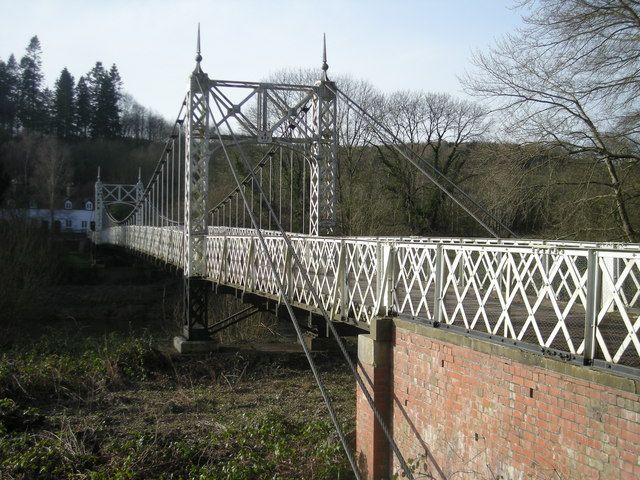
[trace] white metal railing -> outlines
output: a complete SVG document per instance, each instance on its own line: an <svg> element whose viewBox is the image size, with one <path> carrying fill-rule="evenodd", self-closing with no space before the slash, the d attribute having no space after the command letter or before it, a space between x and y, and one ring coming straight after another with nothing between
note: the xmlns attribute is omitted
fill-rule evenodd
<svg viewBox="0 0 640 480"><path fill-rule="evenodd" d="M605 242L583 241L536 239L508 238L449 237L435 237L413 236L400 237L396 236L360 236L356 237L340 237L345 239L417 243L435 243L469 245L495 245L537 247L576 248L609 249L615 250L640 251L640 244L617 242ZM256 236L256 231L251 228L219 226L208 226L209 235L239 235ZM281 231L262 229L263 236L281 236ZM295 233L295 236L317 238L313 235Z"/></svg>
<svg viewBox="0 0 640 480"><path fill-rule="evenodd" d="M396 314L428 319L491 335L609 362L640 367L640 244L599 245L593 243L456 239L380 238L345 238L290 235L292 245L303 266L298 269L281 235L266 231L265 242L287 292L294 303L306 308L318 308L301 272L306 271L324 307L335 318L368 324L375 315ZM275 298L279 296L278 285L254 231L211 226L207 240L207 259L205 276L212 282ZM103 232L102 241L132 248L178 266L182 266L183 234L180 228L130 226L109 228Z"/></svg>
<svg viewBox="0 0 640 480"><path fill-rule="evenodd" d="M146 254L171 264L177 267L182 267L184 254L184 238L182 227L125 226L114 226L103 230L100 236L100 243L107 243L129 248Z"/></svg>

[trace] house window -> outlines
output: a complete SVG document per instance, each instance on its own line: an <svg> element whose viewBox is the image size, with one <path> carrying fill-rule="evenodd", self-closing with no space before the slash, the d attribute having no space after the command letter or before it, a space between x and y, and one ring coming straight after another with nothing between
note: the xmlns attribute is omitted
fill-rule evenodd
<svg viewBox="0 0 640 480"><path fill-rule="evenodd" d="M85 209L88 210L93 210L93 205L91 201L87 201L85 205Z"/></svg>
<svg viewBox="0 0 640 480"><path fill-rule="evenodd" d="M65 223L66 228L71 228L72 226L72 221L71 219L67 219L66 218Z"/></svg>
<svg viewBox="0 0 640 480"><path fill-rule="evenodd" d="M81 224L81 228L86 229L88 224L88 222L86 221L82 221Z"/></svg>
<svg viewBox="0 0 640 480"><path fill-rule="evenodd" d="M70 200L66 200L68 201L65 201L64 208L68 210L72 209L72 202Z"/></svg>

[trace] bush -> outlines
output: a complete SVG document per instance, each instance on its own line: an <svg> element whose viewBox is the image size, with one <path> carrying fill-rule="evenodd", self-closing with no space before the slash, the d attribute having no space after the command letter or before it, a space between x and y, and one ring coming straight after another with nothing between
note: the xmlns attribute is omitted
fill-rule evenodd
<svg viewBox="0 0 640 480"><path fill-rule="evenodd" d="M0 398L5 397L34 402L49 402L53 399L64 402L73 401L92 402L101 390L121 388L135 382L145 380L149 373L148 365L164 361L163 355L155 348L151 337L133 338L124 338L114 334L99 339L68 339L62 340L56 337L45 337L27 350L5 353L0 356Z"/></svg>
<svg viewBox="0 0 640 480"><path fill-rule="evenodd" d="M20 218L0 218L0 286L0 329L4 334L4 341L8 337L8 333L16 327L15 319L21 309L29 304L37 289L54 281L58 278L62 270L60 256L46 233Z"/></svg>

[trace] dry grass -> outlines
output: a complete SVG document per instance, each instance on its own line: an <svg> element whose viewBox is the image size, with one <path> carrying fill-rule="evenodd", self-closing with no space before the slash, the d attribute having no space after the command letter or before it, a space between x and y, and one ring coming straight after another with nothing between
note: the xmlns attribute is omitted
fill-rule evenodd
<svg viewBox="0 0 640 480"><path fill-rule="evenodd" d="M99 272L100 282L90 285L54 285L42 290L30 310L35 317L21 319L18 335L0 351L0 412L0 478L145 479L149 478L240 479L267 478L349 478L348 466L326 414L326 410L302 354L276 319L262 316L221 335L220 339L235 345L205 356L178 356L169 344L180 297L180 284L174 277L125 265L105 268ZM315 354L348 431L354 430L354 384L343 364L328 354ZM227 301L226 309L236 308L234 301ZM225 314L220 308L211 315Z"/></svg>

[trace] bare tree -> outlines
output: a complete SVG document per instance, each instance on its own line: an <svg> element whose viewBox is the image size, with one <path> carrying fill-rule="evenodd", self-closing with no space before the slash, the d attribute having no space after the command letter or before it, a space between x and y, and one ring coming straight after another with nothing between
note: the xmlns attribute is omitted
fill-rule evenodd
<svg viewBox="0 0 640 480"><path fill-rule="evenodd" d="M64 192L66 185L70 182L72 175L68 149L61 144L56 138L49 136L42 136L38 144L36 155L36 160L34 170L34 180L49 210L50 220L50 226L53 227L54 217L54 211Z"/></svg>
<svg viewBox="0 0 640 480"><path fill-rule="evenodd" d="M464 167L469 157L468 150L470 145L482 139L488 128L487 114L485 110L474 103L456 98L448 94L405 91L391 94L386 101L385 122L397 138L406 144L416 153L429 161L455 184L463 184L468 178L464 173ZM446 193L435 187L409 164L398 156L396 151L389 146L385 149L378 147L382 161L395 181L389 186L403 201L402 207L407 217L406 222L416 234L432 232L443 233L446 228Z"/></svg>
<svg viewBox="0 0 640 480"><path fill-rule="evenodd" d="M133 138L137 140L144 138L146 118L147 115L146 108L138 103L130 94L126 93L121 97L121 105L120 105L122 113L121 117L122 133L124 137Z"/></svg>
<svg viewBox="0 0 640 480"><path fill-rule="evenodd" d="M606 195L612 203L619 225L627 241L639 241L638 228L630 212L630 201L639 194L631 189L630 172L637 171L640 159L640 75L640 2L632 0L526 0L519 4L529 11L524 17L525 26L498 42L490 51L474 55L477 71L463 79L469 91L492 102L495 111L504 112L503 119L510 138L528 142L539 142L552 148L560 148L584 164L585 170L595 163L603 165L601 176L590 176L580 181L584 188L596 184L606 189Z"/></svg>

